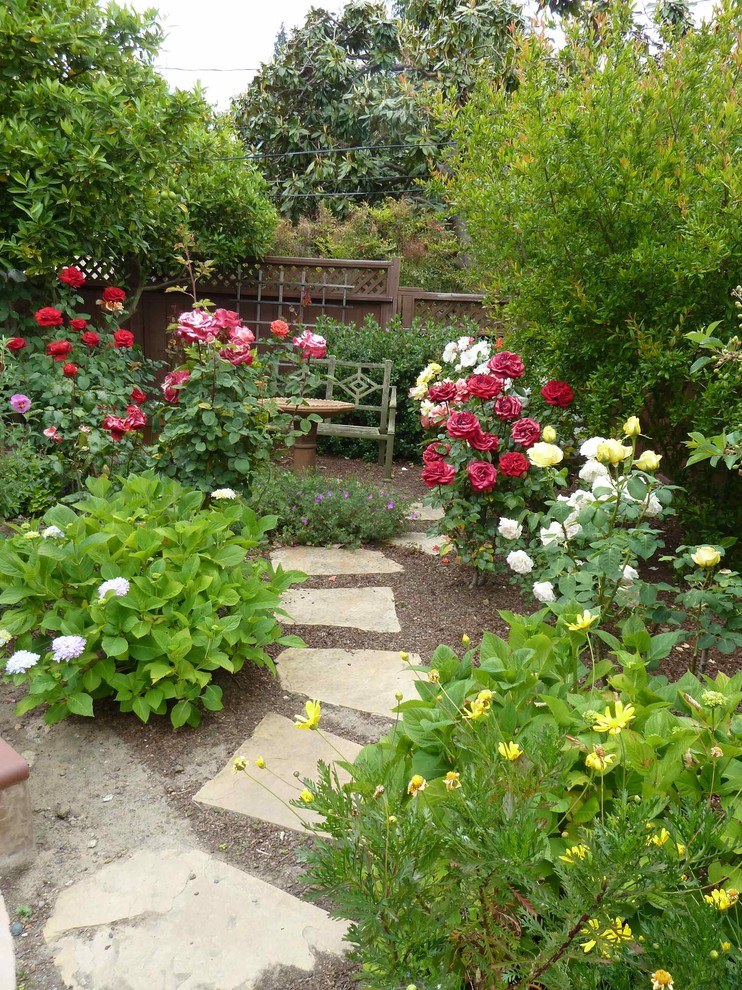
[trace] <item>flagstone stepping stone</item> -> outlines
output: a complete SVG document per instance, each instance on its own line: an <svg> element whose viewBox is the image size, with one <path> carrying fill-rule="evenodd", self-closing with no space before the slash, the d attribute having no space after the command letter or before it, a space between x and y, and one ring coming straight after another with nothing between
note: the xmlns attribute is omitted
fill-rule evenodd
<svg viewBox="0 0 742 990"><path fill-rule="evenodd" d="M198 850L178 847L164 850L141 850L125 861L115 862L60 893L44 932L67 989L97 988L111 990L247 990L259 987L267 974L281 966L293 966L312 973L317 953L342 954L345 925L331 919L324 911Z"/></svg>
<svg viewBox="0 0 742 990"><path fill-rule="evenodd" d="M285 569L299 570L309 575L371 575L400 572L404 570L403 566L392 560L379 551L363 549L349 550L344 548L297 546L278 549L271 554L271 559L275 565L280 565Z"/></svg>
<svg viewBox="0 0 742 990"><path fill-rule="evenodd" d="M291 618L281 620L285 624L314 625L340 627L349 627L371 632L401 632L401 627L396 612L393 591L387 587L361 587L363 588L290 590L282 596L281 603Z"/></svg>
<svg viewBox="0 0 742 990"><path fill-rule="evenodd" d="M10 930L10 921L2 895L0 893L0 988L10 990L16 986L16 973L13 940Z"/></svg>
<svg viewBox="0 0 742 990"><path fill-rule="evenodd" d="M298 729L291 720L276 714L269 714L261 720L251 737L244 742L223 769L193 797L196 802L240 813L298 831L304 831L303 821L315 823L321 819L309 806L294 810L285 803L299 796L304 778L315 779L318 760L328 763L342 758L353 761L362 747L350 741L323 730L321 735L315 731ZM248 760L250 775L234 772L233 764L236 757ZM254 761L262 757L266 764L265 770L254 767ZM340 780L348 780L348 775L340 771Z"/></svg>
<svg viewBox="0 0 742 990"><path fill-rule="evenodd" d="M440 520L444 517L444 510L440 507L435 507L418 502L410 505L410 513L408 518L414 521L427 522L432 522Z"/></svg>
<svg viewBox="0 0 742 990"><path fill-rule="evenodd" d="M414 688L415 675L400 657L399 652L378 650L302 649L291 648L283 651L276 659L280 680L285 689L325 702L391 718L391 709L397 705L395 693L401 690L406 700L419 698ZM419 655L410 655L410 663L417 665L421 663Z"/></svg>
<svg viewBox="0 0 742 990"><path fill-rule="evenodd" d="M429 555L436 556L440 556L440 548L444 548L448 545L445 537L440 535L431 536L421 532L410 531L404 534L396 536L387 541L389 544L402 547L418 550Z"/></svg>

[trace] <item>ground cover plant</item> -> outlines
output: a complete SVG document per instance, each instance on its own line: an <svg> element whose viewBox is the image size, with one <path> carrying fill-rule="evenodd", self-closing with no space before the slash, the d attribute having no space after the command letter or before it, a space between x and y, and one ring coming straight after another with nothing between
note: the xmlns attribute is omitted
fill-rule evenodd
<svg viewBox="0 0 742 990"><path fill-rule="evenodd" d="M274 470L256 478L249 502L256 511L268 513L278 519L272 534L275 541L318 546L337 544L357 548L361 543L383 541L397 534L403 527L411 503L384 488L352 479L333 479L317 473L305 473L297 475L290 471Z"/></svg>
<svg viewBox="0 0 742 990"><path fill-rule="evenodd" d="M95 701L108 697L145 722L153 715L169 715L173 726L198 725L202 707L215 712L221 708L221 688L212 681L217 671L238 672L246 662L274 669L266 648L270 644L303 645L296 636L283 636L279 623L281 593L304 576L274 568L263 557L245 555L261 546L276 517L258 515L231 489L216 489L210 496L148 473L121 478L119 489L107 478L88 479L87 490L70 503L51 507L39 522L18 527L0 545L0 627L6 674L29 691L17 706L18 715L43 705L47 722L54 723L70 715L94 716Z"/></svg>
<svg viewBox="0 0 742 990"><path fill-rule="evenodd" d="M583 626L575 603L525 617L502 613L510 631L506 640L488 633L478 648L465 648L463 656L442 645L418 672L417 699L399 703L392 732L344 767L352 777L345 785L323 764L296 806L309 805L322 816L316 841L307 855L309 884L347 920L363 986L498 990L515 986L570 990L629 990L712 986L733 990L742 975L739 899L742 840L742 750L738 706L742 696L742 674L699 679L688 673L677 684L647 673L647 657L668 645L650 636L647 649L627 638L596 666L588 645L595 631ZM579 684L573 685L565 655L577 657Z"/></svg>

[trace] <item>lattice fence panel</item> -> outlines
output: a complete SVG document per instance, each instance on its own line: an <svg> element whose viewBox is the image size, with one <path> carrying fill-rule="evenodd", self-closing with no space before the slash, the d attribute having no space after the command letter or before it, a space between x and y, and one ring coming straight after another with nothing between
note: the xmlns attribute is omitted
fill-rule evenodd
<svg viewBox="0 0 742 990"><path fill-rule="evenodd" d="M416 298L414 309L414 318L436 322L445 323L464 319L468 319L483 327L492 323L492 319L483 306L481 302L471 301L439 300Z"/></svg>

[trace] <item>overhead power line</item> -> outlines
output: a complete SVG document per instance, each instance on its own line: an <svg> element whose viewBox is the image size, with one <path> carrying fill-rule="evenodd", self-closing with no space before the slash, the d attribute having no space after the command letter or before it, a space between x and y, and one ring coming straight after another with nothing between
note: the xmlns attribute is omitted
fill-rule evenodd
<svg viewBox="0 0 742 990"><path fill-rule="evenodd" d="M235 67L231 68L219 67L179 67L159 65L155 65L154 68L160 71L193 72L206 72L210 73L219 72L258 72L262 70L258 67Z"/></svg>

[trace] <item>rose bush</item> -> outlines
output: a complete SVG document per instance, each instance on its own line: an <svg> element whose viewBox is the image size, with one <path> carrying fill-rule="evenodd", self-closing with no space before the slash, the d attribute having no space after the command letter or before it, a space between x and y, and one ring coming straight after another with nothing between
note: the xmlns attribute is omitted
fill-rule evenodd
<svg viewBox="0 0 742 990"><path fill-rule="evenodd" d="M480 574L504 569L497 549L503 547L497 524L502 514L522 514L527 507L538 508L552 485L544 470L560 462L564 454L558 446L540 441L546 428L556 436L555 426L547 426L546 416L572 436L571 414L567 412L574 396L565 382L547 382L538 398L522 381L526 369L520 356L506 350L493 351L489 341L466 336L445 345L440 363L432 362L419 375L409 397L420 404L421 422L425 428L439 435L423 452L423 481L432 491L431 501L444 509L445 515L438 528L464 561L473 565Z"/></svg>

